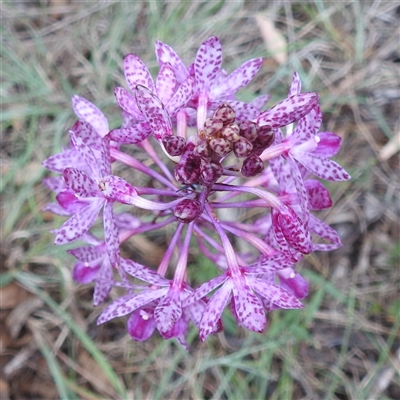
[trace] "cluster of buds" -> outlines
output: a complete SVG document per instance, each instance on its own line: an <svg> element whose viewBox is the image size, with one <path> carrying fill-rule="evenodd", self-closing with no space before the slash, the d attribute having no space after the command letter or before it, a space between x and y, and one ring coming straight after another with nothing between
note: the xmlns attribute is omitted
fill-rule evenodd
<svg viewBox="0 0 400 400"><path fill-rule="evenodd" d="M124 60L124 73L129 90L117 86L113 92L122 111L123 126L110 130L106 116L93 104L80 96L73 96L72 105L78 120L69 132L71 146L44 161L44 166L59 175L46 178L44 184L56 193L56 202L48 204L44 209L68 218L55 232L56 245L81 241L77 247L67 251L78 260L73 269L73 279L83 284L94 283L93 304L97 306L107 301L113 286L125 290L125 294L108 304L98 317L98 325L117 317L128 316L127 329L133 340L147 340L156 330L166 339L174 338L187 349L186 337L190 322L198 327L201 340L223 329L221 315L228 303L239 325L260 333L266 326L266 312L278 309L301 308L308 291L308 283L294 268L304 255L316 251L329 251L342 246L337 233L311 213L332 206L328 191L317 178L340 182L350 178L343 168L329 158L340 149L341 139L332 132L319 132L322 116L317 93L302 93L299 75L295 72L286 98L271 108L264 109L270 96L262 95L248 103L235 100L235 93L250 82L262 65L263 58L251 59L229 74L222 67L222 50L219 38L211 37L201 44L193 63L187 67L172 48L161 42L156 42L156 55L160 68L155 82L144 64L136 54L128 54ZM168 226L174 230L156 270L122 256L119 246L133 236L161 230ZM188 258L194 242L204 256L213 262L218 273L215 278L193 287L194 279L201 277L201 265L188 266ZM120 162L133 170L129 182L112 173L112 165ZM252 208L252 215L237 221L225 217L224 209L246 210ZM120 149L120 145L130 145L145 153L147 162L142 162ZM105 235L97 238L91 230L98 222L100 214ZM248 243L245 253L233 247L237 239ZM126 210L117 213L113 208L116 203L125 205ZM137 186L139 175L141 183L147 181L147 186Z"/></svg>

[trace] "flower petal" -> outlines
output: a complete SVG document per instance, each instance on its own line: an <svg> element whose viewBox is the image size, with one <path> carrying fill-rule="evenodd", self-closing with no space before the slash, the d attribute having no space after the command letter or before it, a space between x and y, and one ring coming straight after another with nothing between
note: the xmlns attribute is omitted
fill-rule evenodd
<svg viewBox="0 0 400 400"><path fill-rule="evenodd" d="M82 170L87 170L88 167L81 155L76 149L66 149L61 152L50 157L43 161L42 165L47 169L51 171L57 172L62 174L66 168L76 168Z"/></svg>
<svg viewBox="0 0 400 400"><path fill-rule="evenodd" d="M110 263L110 261L107 256L104 257L102 265L98 274L96 278L96 283L93 296L93 306L97 306L104 302L108 296L114 283L112 269Z"/></svg>
<svg viewBox="0 0 400 400"><path fill-rule="evenodd" d="M321 132L317 134L319 141L317 147L313 152L315 154L321 157L331 157L337 154L340 149L342 140L341 137L334 133L330 132Z"/></svg>
<svg viewBox="0 0 400 400"><path fill-rule="evenodd" d="M295 71L293 75L293 76L290 88L288 93L288 97L290 97L301 92L301 82L299 74Z"/></svg>
<svg viewBox="0 0 400 400"><path fill-rule="evenodd" d="M139 120L143 119L143 117L137 105L136 98L130 93L124 89L120 87L116 87L114 90L114 94L119 105L124 111L131 115L136 119Z"/></svg>
<svg viewBox="0 0 400 400"><path fill-rule="evenodd" d="M72 98L72 105L75 113L81 120L90 124L102 138L104 136L109 132L109 127L107 119L104 115L96 106L86 99L75 94Z"/></svg>
<svg viewBox="0 0 400 400"><path fill-rule="evenodd" d="M178 82L181 83L187 78L189 74L188 71L180 57L177 54L170 46L159 41L156 41L155 45L155 49L157 60L160 66L165 63L170 63L173 69Z"/></svg>
<svg viewBox="0 0 400 400"><path fill-rule="evenodd" d="M147 121L143 121L131 126L125 128L115 129L111 131L109 135L110 139L115 141L121 144L135 144L139 143L148 138L152 131L150 125Z"/></svg>
<svg viewBox="0 0 400 400"><path fill-rule="evenodd" d="M135 94L139 108L152 129L154 136L157 140L160 140L166 136L172 135L172 126L169 115L160 99L144 86L139 85L136 87Z"/></svg>
<svg viewBox="0 0 400 400"><path fill-rule="evenodd" d="M104 207L103 214L103 218L104 232L105 242L107 246L107 250L109 261L113 267L117 267L119 264L119 240L118 229L115 222L113 214L113 202L106 201Z"/></svg>
<svg viewBox="0 0 400 400"><path fill-rule="evenodd" d="M163 63L161 67L157 76L156 85L156 93L158 97L163 103L163 104L167 104L172 97L176 89L177 81L175 76L174 71L169 63Z"/></svg>
<svg viewBox="0 0 400 400"><path fill-rule="evenodd" d="M82 236L86 232L88 231L95 221L101 208L104 204L104 200L96 198L86 207L79 212L74 215L62 225L58 231L54 243L58 245L64 244L72 241Z"/></svg>
<svg viewBox="0 0 400 400"><path fill-rule="evenodd" d="M201 44L197 52L194 64L194 70L196 81L196 88L198 92L208 92L211 88L213 82L219 74L222 62L222 49L221 44L218 38L214 36L212 36Z"/></svg>
<svg viewBox="0 0 400 400"><path fill-rule="evenodd" d="M195 81L193 76L189 76L180 86L166 106L167 110L171 116L174 116L181 108L186 106L193 94L194 87Z"/></svg>
<svg viewBox="0 0 400 400"><path fill-rule="evenodd" d="M273 128L284 126L296 121L303 117L306 114L317 104L319 97L317 93L300 93L282 101L275 106L261 113L256 121L260 126L267 125Z"/></svg>
<svg viewBox="0 0 400 400"><path fill-rule="evenodd" d="M156 321L156 325L161 334L168 332L179 319L182 314L182 306L180 298L181 294L181 290L177 290L172 287L171 288L165 297L161 299L154 312L154 316Z"/></svg>
<svg viewBox="0 0 400 400"><path fill-rule="evenodd" d="M125 204L134 204L134 196L137 196L137 192L135 188L123 179L114 175L110 175L103 178L99 185L102 189L102 193L107 200L116 201Z"/></svg>
<svg viewBox="0 0 400 400"><path fill-rule="evenodd" d="M329 191L323 186L321 182L313 179L308 179L303 182L307 191L308 203L311 209L315 210L319 210L331 207L332 205L332 201L330 197Z"/></svg>
<svg viewBox="0 0 400 400"><path fill-rule="evenodd" d="M66 168L63 173L63 176L67 185L71 189L79 196L84 198L93 197L97 197L101 196L101 192L99 188L97 183L85 173L74 168Z"/></svg>
<svg viewBox="0 0 400 400"><path fill-rule="evenodd" d="M156 272L140 264L128 259L121 258L120 265L123 270L130 275L136 278L154 285L163 286L169 286L169 281L161 276Z"/></svg>
<svg viewBox="0 0 400 400"><path fill-rule="evenodd" d="M128 332L132 338L136 341L144 341L151 337L156 327L154 316L152 311L146 309L146 308L142 308L134 311L128 320L127 324L127 328Z"/></svg>
<svg viewBox="0 0 400 400"><path fill-rule="evenodd" d="M155 88L153 80L146 66L139 57L134 54L128 54L124 59L124 72L127 83L132 92L134 92L137 85L142 85L149 89L151 92L155 92Z"/></svg>

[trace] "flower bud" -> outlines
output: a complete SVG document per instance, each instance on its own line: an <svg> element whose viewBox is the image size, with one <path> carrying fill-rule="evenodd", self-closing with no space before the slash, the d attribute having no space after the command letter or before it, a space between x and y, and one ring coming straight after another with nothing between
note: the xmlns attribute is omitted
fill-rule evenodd
<svg viewBox="0 0 400 400"><path fill-rule="evenodd" d="M221 177L223 172L223 168L220 164L214 163L202 163L201 168L200 182L205 186L208 186L214 183Z"/></svg>
<svg viewBox="0 0 400 400"><path fill-rule="evenodd" d="M182 155L180 160L177 165L175 169L175 177L178 182L189 185L193 184L198 182L200 174L200 169L201 159L198 155L194 154L194 144L190 142L187 146L185 151Z"/></svg>
<svg viewBox="0 0 400 400"><path fill-rule="evenodd" d="M210 142L210 146L213 151L219 156L222 157L226 155L230 152L232 148L232 144L228 141L226 139L220 138L212 138Z"/></svg>
<svg viewBox="0 0 400 400"><path fill-rule="evenodd" d="M230 142L236 142L238 141L240 137L239 132L240 134L240 130L238 125L234 123L233 123L226 126L222 129L221 134L222 137Z"/></svg>
<svg viewBox="0 0 400 400"><path fill-rule="evenodd" d="M246 177L252 177L260 173L264 170L264 164L260 157L259 158L256 154L252 154L244 160L241 170L242 175Z"/></svg>
<svg viewBox="0 0 400 400"><path fill-rule="evenodd" d="M170 136L163 137L162 142L167 153L171 156L177 156L181 155L184 151L186 146L186 141L183 137L179 136L170 135Z"/></svg>
<svg viewBox="0 0 400 400"><path fill-rule="evenodd" d="M233 150L235 155L240 158L246 157L250 155L253 149L253 145L252 144L249 140L244 137L240 137L238 141L233 144Z"/></svg>
<svg viewBox="0 0 400 400"><path fill-rule="evenodd" d="M185 223L190 223L195 219L200 216L203 211L203 206L198 200L192 199L184 199L177 205L174 211L175 216L180 222Z"/></svg>
<svg viewBox="0 0 400 400"><path fill-rule="evenodd" d="M259 129L257 124L248 120L244 121L241 121L239 125L240 133L241 136L245 138L249 141L252 142L257 138Z"/></svg>
<svg viewBox="0 0 400 400"><path fill-rule="evenodd" d="M222 121L224 125L226 125L234 122L236 118L236 115L232 107L226 101L218 106L214 113L214 118L216 118Z"/></svg>
<svg viewBox="0 0 400 400"><path fill-rule="evenodd" d="M196 146L194 150L194 153L204 160L208 160L212 158L213 154L214 154L207 141L200 141Z"/></svg>
<svg viewBox="0 0 400 400"><path fill-rule="evenodd" d="M206 136L213 136L223 128L223 121L217 118L207 118L204 123L204 131Z"/></svg>

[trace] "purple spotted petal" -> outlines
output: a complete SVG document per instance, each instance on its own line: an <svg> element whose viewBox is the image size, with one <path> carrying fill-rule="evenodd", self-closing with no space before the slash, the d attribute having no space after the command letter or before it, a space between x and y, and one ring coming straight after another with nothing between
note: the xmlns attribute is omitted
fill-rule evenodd
<svg viewBox="0 0 400 400"><path fill-rule="evenodd" d="M67 217L71 215L71 212L70 212L66 210L58 204L56 203L49 203L45 205L41 210L42 211L50 212L54 214Z"/></svg>
<svg viewBox="0 0 400 400"><path fill-rule="evenodd" d="M72 255L79 260L83 262L89 262L98 259L102 257L106 254L105 247L106 246L83 246L78 248L67 250L68 253Z"/></svg>
<svg viewBox="0 0 400 400"><path fill-rule="evenodd" d="M221 44L218 38L213 36L202 43L197 52L194 65L194 70L197 86L196 88L198 92L207 92L218 75L220 71L222 62L222 51Z"/></svg>
<svg viewBox="0 0 400 400"><path fill-rule="evenodd" d="M63 176L68 187L72 189L75 193L81 197L92 197L101 196L101 192L96 182L86 174L83 172L73 168L68 168L64 170Z"/></svg>
<svg viewBox="0 0 400 400"><path fill-rule="evenodd" d="M244 279L236 279L232 288L233 294L232 302L234 306L235 316L238 322L242 324L248 329L255 332L261 332L265 329L266 321L265 313L261 303L257 296L252 291Z"/></svg>
<svg viewBox="0 0 400 400"><path fill-rule="evenodd" d="M319 141L317 147L313 152L315 155L322 157L331 157L337 154L341 146L341 141L342 141L341 137L331 132L320 132L317 136L319 137Z"/></svg>
<svg viewBox="0 0 400 400"><path fill-rule="evenodd" d="M236 93L240 89L248 84L253 78L259 70L263 62L263 58L255 58L257 59L252 59L246 62L239 67L226 77L223 81L213 88L211 94L213 98L217 98L222 95L225 98L230 96Z"/></svg>
<svg viewBox="0 0 400 400"><path fill-rule="evenodd" d="M96 278L96 282L94 290L93 299L93 306L97 306L104 302L108 296L110 292L113 285L113 275L111 266L107 256L105 257L102 265L98 274Z"/></svg>
<svg viewBox="0 0 400 400"><path fill-rule="evenodd" d="M204 283L197 288L193 297L188 299L189 304L193 303L193 301L195 301L199 300L205 296L210 292L223 283L228 279L226 274L223 274L219 276L210 280L210 281Z"/></svg>
<svg viewBox="0 0 400 400"><path fill-rule="evenodd" d="M307 170L313 173L317 176L322 179L333 181L342 181L349 180L351 177L340 165L333 161L326 158L319 157L311 153L302 152L294 148L292 153L293 157L297 159Z"/></svg>
<svg viewBox="0 0 400 400"><path fill-rule="evenodd" d="M71 131L75 133L75 136L80 138L85 144L91 148L98 149L100 146L101 140L101 136L97 132L92 125L87 122L83 121L77 121L71 130Z"/></svg>
<svg viewBox="0 0 400 400"><path fill-rule="evenodd" d="M169 289L169 288L156 289L152 289L148 288L144 292L137 295L131 296L133 295L124 296L116 301L115 301L105 308L98 318L97 323L99 325L109 320L114 318L123 316L131 313L137 309L153 301L154 300L165 296Z"/></svg>
<svg viewBox="0 0 400 400"><path fill-rule="evenodd" d="M135 95L140 109L145 118L150 125L153 132L154 136L157 140L160 140L166 136L172 135L172 127L169 115L160 99L144 86L138 85L135 91Z"/></svg>
<svg viewBox="0 0 400 400"><path fill-rule="evenodd" d="M63 174L64 169L72 167L83 170L87 170L88 168L84 160L79 152L75 149L66 149L61 152L50 157L45 160L42 164L44 167L51 171L57 172Z"/></svg>
<svg viewBox="0 0 400 400"><path fill-rule="evenodd" d="M282 101L275 106L261 113L257 120L257 122L260 126L267 125L273 128L284 126L296 121L303 117L311 109L317 104L319 97L317 93L302 93L290 97Z"/></svg>
<svg viewBox="0 0 400 400"><path fill-rule="evenodd" d="M301 82L299 74L295 71L293 75L293 76L290 88L288 93L288 97L290 97L301 92Z"/></svg>
<svg viewBox="0 0 400 400"><path fill-rule="evenodd" d="M148 88L151 92L155 92L155 88L153 80L146 66L139 57L133 54L128 54L124 59L124 72L127 83L132 92L135 92L136 85L142 85Z"/></svg>
<svg viewBox="0 0 400 400"><path fill-rule="evenodd" d="M176 89L177 81L175 76L174 71L169 63L162 64L156 80L156 93L159 98L163 104L167 104L172 97Z"/></svg>
<svg viewBox="0 0 400 400"><path fill-rule="evenodd" d="M174 115L178 112L180 108L186 106L193 94L194 87L195 81L193 76L189 76L180 86L166 106L167 109L170 115Z"/></svg>
<svg viewBox="0 0 400 400"><path fill-rule="evenodd" d="M155 285L164 286L169 285L169 281L162 277L154 271L142 265L131 260L125 259L121 259L121 268L127 273L132 276L136 278Z"/></svg>
<svg viewBox="0 0 400 400"><path fill-rule="evenodd" d="M58 177L48 177L43 179L42 183L48 188L56 193L58 193L66 189L67 189L67 187L64 180L61 176L56 176Z"/></svg>
<svg viewBox="0 0 400 400"><path fill-rule="evenodd" d="M260 110L256 107L249 103L239 101L235 101L232 100L228 101L229 105L234 109L236 116L236 120L241 121L251 120L255 120L259 115L260 114Z"/></svg>
<svg viewBox="0 0 400 400"><path fill-rule="evenodd" d="M280 286L292 294L299 299L305 299L308 295L309 289L309 285L306 279L301 276L301 275L294 271L290 268L290 272L291 272L289 276L283 276L283 274L278 274L279 278Z"/></svg>
<svg viewBox="0 0 400 400"><path fill-rule="evenodd" d="M267 103L270 100L271 96L269 95L260 95L250 102L251 105L257 109L261 111L261 110Z"/></svg>
<svg viewBox="0 0 400 400"><path fill-rule="evenodd" d="M110 140L109 136L107 136L102 139L101 146L101 152L100 157L98 160L99 177L103 177L111 174L111 166L110 145Z"/></svg>
<svg viewBox="0 0 400 400"><path fill-rule="evenodd" d="M181 59L171 47L157 40L155 44L155 49L157 60L160 66L165 63L169 63L172 67L176 76L178 82L181 83L187 78L189 74L187 69Z"/></svg>
<svg viewBox="0 0 400 400"><path fill-rule="evenodd" d="M79 119L90 124L102 138L104 136L108 133L109 129L108 121L104 115L96 106L86 99L75 94L72 98L72 105L75 113Z"/></svg>
<svg viewBox="0 0 400 400"><path fill-rule="evenodd" d="M124 204L134 204L134 196L138 196L135 188L123 179L115 175L111 175L103 178L99 185L102 187L102 193L106 199L113 201L117 201Z"/></svg>
<svg viewBox="0 0 400 400"><path fill-rule="evenodd" d="M172 286L167 295L162 299L161 299L154 312L154 316L156 321L156 325L161 334L168 332L179 319L182 314L182 306L180 298L182 291L174 289Z"/></svg>
<svg viewBox="0 0 400 400"><path fill-rule="evenodd" d="M86 207L79 212L74 215L61 226L57 233L54 244L59 245L64 244L72 241L82 236L86 232L88 231L95 221L98 215L100 210L104 203L104 200L96 198Z"/></svg>
<svg viewBox="0 0 400 400"><path fill-rule="evenodd" d="M316 106L310 110L305 116L300 119L296 128L293 133L291 140L298 144L306 142L315 137L319 130L321 124L322 118L321 110L319 106Z"/></svg>
<svg viewBox="0 0 400 400"><path fill-rule="evenodd" d="M268 282L264 280L255 278L252 282L252 288L269 302L281 308L286 309L292 309L303 308L303 304L294 296L284 289L277 285Z"/></svg>
<svg viewBox="0 0 400 400"><path fill-rule="evenodd" d="M271 256L262 257L254 263L248 267L244 267L243 270L248 274L254 274L256 275L276 271L290 267L294 264L289 260L283 255L284 254L279 253Z"/></svg>
<svg viewBox="0 0 400 400"><path fill-rule="evenodd" d="M76 150L77 149L82 157L91 173L94 179L98 180L101 176L99 173L99 167L98 169L97 159L94 154L92 150L83 142L82 138L76 136L76 135L72 130L70 134L71 142Z"/></svg>
<svg viewBox="0 0 400 400"><path fill-rule="evenodd" d="M329 192L319 181L311 179L306 179L304 183L307 192L308 202L311 209L315 210L319 210L331 207L332 203Z"/></svg>
<svg viewBox="0 0 400 400"><path fill-rule="evenodd" d="M114 90L114 94L119 105L124 111L131 115L136 119L139 120L143 119L143 117L138 107L136 102L136 98L130 93L124 89L120 87L116 87Z"/></svg>
<svg viewBox="0 0 400 400"><path fill-rule="evenodd" d="M104 232L105 242L107 247L107 251L111 265L117 267L120 261L119 256L119 242L118 229L114 220L113 211L113 203L108 201L104 204L103 216Z"/></svg>
<svg viewBox="0 0 400 400"><path fill-rule="evenodd" d="M314 216L312 214L310 217L309 228L311 232L330 242L329 244L321 243L313 245L313 250L318 251L330 251L338 248L342 246L340 238L337 232L332 228Z"/></svg>
<svg viewBox="0 0 400 400"><path fill-rule="evenodd" d="M152 131L149 123L146 121L144 122L140 122L134 125L125 128L115 129L111 131L109 135L110 139L115 141L121 144L135 144L139 143L148 138Z"/></svg>
<svg viewBox="0 0 400 400"><path fill-rule="evenodd" d="M215 327L220 319L223 312L231 297L232 286L233 286L231 281L227 280L221 288L217 291L213 295L207 305L205 310L200 324L199 331L200 339L203 341L214 331Z"/></svg>

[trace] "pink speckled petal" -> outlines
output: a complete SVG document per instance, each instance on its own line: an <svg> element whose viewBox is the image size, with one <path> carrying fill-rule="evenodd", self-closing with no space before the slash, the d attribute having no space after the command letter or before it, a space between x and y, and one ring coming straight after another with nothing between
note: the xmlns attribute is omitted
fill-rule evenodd
<svg viewBox="0 0 400 400"><path fill-rule="evenodd" d="M56 203L49 203L45 205L41 210L42 211L50 212L54 214L67 217L71 215L71 212L70 212L66 210L60 205Z"/></svg>
<svg viewBox="0 0 400 400"><path fill-rule="evenodd" d="M308 202L311 209L315 210L319 210L331 207L332 203L329 192L319 181L311 179L306 179L304 183L307 192Z"/></svg>
<svg viewBox="0 0 400 400"><path fill-rule="evenodd" d="M86 99L75 94L72 98L72 105L75 113L79 119L90 124L102 138L104 136L109 132L109 127L107 119L104 115L96 106Z"/></svg>
<svg viewBox="0 0 400 400"><path fill-rule="evenodd" d="M76 137L81 138L84 143L90 148L99 149L101 141L101 136L97 132L92 125L87 122L83 121L77 121L71 130L71 131L75 133Z"/></svg>
<svg viewBox="0 0 400 400"><path fill-rule="evenodd" d="M163 104L167 104L170 100L175 92L177 81L175 76L174 71L169 63L164 63L161 67L157 77L156 84L156 93L159 98Z"/></svg>
<svg viewBox="0 0 400 400"><path fill-rule="evenodd" d="M207 305L202 318L199 329L199 335L201 340L203 341L214 331L215 327L220 319L223 312L231 297L232 287L233 286L231 281L227 280L224 284L219 290L214 293Z"/></svg>
<svg viewBox="0 0 400 400"><path fill-rule="evenodd" d="M220 71L222 62L222 49L221 44L218 38L213 36L202 43L197 52L194 65L194 71L197 85L196 89L200 92L208 92Z"/></svg>
<svg viewBox="0 0 400 400"><path fill-rule="evenodd" d="M269 95L260 95L250 102L251 105L257 109L261 111L261 110L267 103L270 100L271 96Z"/></svg>
<svg viewBox="0 0 400 400"><path fill-rule="evenodd" d="M169 285L169 281L161 276L156 272L142 265L131 260L121 258L121 267L125 272L134 277L154 285L164 286Z"/></svg>
<svg viewBox="0 0 400 400"><path fill-rule="evenodd" d="M136 98L130 93L124 89L120 87L116 87L114 90L114 94L119 105L125 112L131 115L136 119L139 120L143 119L143 117L138 107L136 102Z"/></svg>
<svg viewBox="0 0 400 400"><path fill-rule="evenodd" d="M236 116L236 120L241 121L250 120L254 120L259 116L260 112L260 110L252 105L253 104L249 103L238 101L229 100L228 102L230 106L234 109Z"/></svg>
<svg viewBox="0 0 400 400"><path fill-rule="evenodd" d="M68 253L72 255L79 260L83 262L89 262L98 259L102 257L106 254L105 248L106 247L102 245L100 246L84 246L73 249L67 250L67 254Z"/></svg>
<svg viewBox="0 0 400 400"><path fill-rule="evenodd" d="M99 272L96 278L96 283L93 296L93 306L97 306L104 302L108 296L114 283L112 270L109 259L105 257Z"/></svg>
<svg viewBox="0 0 400 400"><path fill-rule="evenodd" d="M279 253L274 255L266 257L262 257L254 263L247 267L243 267L244 271L248 274L256 274L254 275L262 274L287 268L292 266L294 263L287 259L282 253Z"/></svg>
<svg viewBox="0 0 400 400"><path fill-rule="evenodd" d="M104 203L104 199L93 199L93 201L86 207L79 212L74 215L61 226L57 233L54 244L59 245L64 244L72 241L82 236L86 232L88 231L95 221L98 215L100 210Z"/></svg>
<svg viewBox="0 0 400 400"><path fill-rule="evenodd" d="M137 99L138 105L145 118L150 125L153 132L154 136L157 140L160 140L166 136L172 135L172 127L169 115L160 99L156 96L144 86L139 85L136 87L135 94Z"/></svg>
<svg viewBox="0 0 400 400"><path fill-rule="evenodd" d="M332 243L329 244L313 244L313 250L328 251L336 249L342 246L341 240L337 232L332 228L319 219L312 215L310 217L309 228L311 232Z"/></svg>
<svg viewBox="0 0 400 400"><path fill-rule="evenodd" d="M294 296L284 289L279 286L263 280L259 279L254 279L252 282L252 288L263 297L273 304L281 308L286 309L294 309L303 308L303 304Z"/></svg>
<svg viewBox="0 0 400 400"><path fill-rule="evenodd" d="M210 280L210 281L204 283L197 288L193 297L187 299L190 305L193 301L195 301L199 300L205 296L214 289L222 284L228 279L226 274L223 274L219 276Z"/></svg>
<svg viewBox="0 0 400 400"><path fill-rule="evenodd" d="M298 120L308 113L318 102L319 96L315 93L300 93L282 101L273 107L261 113L256 122L261 126L266 125L275 128L287 125Z"/></svg>
<svg viewBox="0 0 400 400"><path fill-rule="evenodd" d="M154 312L154 316L156 321L156 325L161 334L168 332L179 319L182 314L182 306L180 297L182 292L172 287L171 288L165 297L161 299Z"/></svg>
<svg viewBox="0 0 400 400"><path fill-rule="evenodd" d="M118 229L114 220L113 211L113 202L107 201L104 206L103 215L104 234L107 251L111 265L115 267L118 267L120 261L119 252L119 242Z"/></svg>
<svg viewBox="0 0 400 400"><path fill-rule="evenodd" d="M146 120L145 122L141 122L131 126L125 128L115 129L111 131L109 135L111 140L115 141L121 144L135 144L139 143L148 138L152 131L149 123Z"/></svg>
<svg viewBox="0 0 400 400"><path fill-rule="evenodd" d="M127 83L132 92L134 92L137 85L142 85L148 88L151 92L155 92L155 86L152 78L146 66L139 57L134 54L128 54L124 59L124 72Z"/></svg>
<svg viewBox="0 0 400 400"><path fill-rule="evenodd" d="M92 197L101 196L101 193L96 182L86 174L83 172L73 168L66 168L64 171L63 176L68 187L72 189L78 196L83 197Z"/></svg>
<svg viewBox="0 0 400 400"><path fill-rule="evenodd" d="M62 176L59 176L55 177L48 177L43 179L42 183L48 188L56 193L58 193L66 189L67 189L67 187L64 180Z"/></svg>
<svg viewBox="0 0 400 400"><path fill-rule="evenodd" d="M221 96L228 97L236 93L240 89L248 84L253 78L259 70L263 62L263 58L255 58L257 59L252 59L244 63L225 78L224 78L222 82L213 88L210 95L214 98Z"/></svg>
<svg viewBox="0 0 400 400"><path fill-rule="evenodd" d="M189 73L182 60L172 48L166 44L156 40L155 48L157 60L160 66L165 63L170 63L175 73L178 82L181 83L188 77Z"/></svg>
<svg viewBox="0 0 400 400"><path fill-rule="evenodd" d="M301 152L296 151L293 157L297 159L306 169L313 173L317 176L322 179L333 181L342 181L349 180L351 177L340 165L333 161L326 158L319 157L311 153Z"/></svg>
<svg viewBox="0 0 400 400"><path fill-rule="evenodd" d="M111 174L111 166L110 145L110 138L108 135L102 139L101 146L101 155L99 160L98 158L98 162L99 176L102 177L106 176Z"/></svg>
<svg viewBox="0 0 400 400"><path fill-rule="evenodd" d="M248 329L255 332L261 332L264 330L266 323L266 319L264 310L262 304L256 295L253 293L245 279L236 279L232 288L233 294L232 302L234 303L235 316L239 323L243 324Z"/></svg>
<svg viewBox="0 0 400 400"><path fill-rule="evenodd" d="M91 172L92 177L97 180L101 177L98 166L97 159L92 150L83 142L82 138L78 137L72 130L70 133L71 142L75 149L77 149L81 155L83 159L87 165L87 167Z"/></svg>
<svg viewBox="0 0 400 400"><path fill-rule="evenodd" d="M113 175L108 176L103 178L99 185L102 189L102 193L106 199L113 201L117 201L124 204L134 204L133 196L137 195L136 189L131 185L123 179L117 176Z"/></svg>
<svg viewBox="0 0 400 400"><path fill-rule="evenodd" d="M290 97L301 92L301 82L299 74L295 71L293 75L293 76L290 88L288 93L288 97Z"/></svg>
<svg viewBox="0 0 400 400"><path fill-rule="evenodd" d="M171 99L166 106L168 111L171 116L175 115L181 108L186 106L193 94L194 87L195 81L193 76L189 76L179 87Z"/></svg>
<svg viewBox="0 0 400 400"><path fill-rule="evenodd" d="M137 295L131 296L133 295L124 296L116 301L115 301L105 308L98 318L97 323L99 325L110 320L114 318L123 316L131 313L137 309L147 304L156 299L163 297L168 292L169 288L156 289L152 289L148 288L148 289L141 293Z"/></svg>
<svg viewBox="0 0 400 400"><path fill-rule="evenodd" d="M308 112L305 116L300 119L291 139L292 141L298 144L306 142L313 138L317 134L321 124L322 118L322 114L319 106L317 105Z"/></svg>
<svg viewBox="0 0 400 400"><path fill-rule="evenodd" d="M79 152L75 149L67 149L46 159L42 164L43 166L51 171L57 172L62 174L65 168L73 167L84 170L88 168L84 160Z"/></svg>

